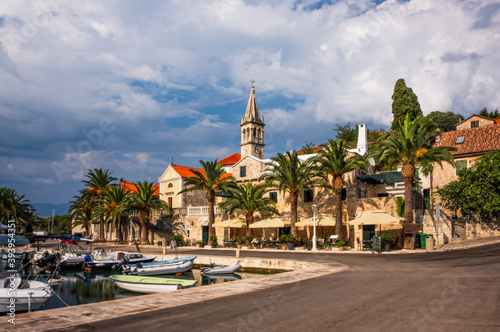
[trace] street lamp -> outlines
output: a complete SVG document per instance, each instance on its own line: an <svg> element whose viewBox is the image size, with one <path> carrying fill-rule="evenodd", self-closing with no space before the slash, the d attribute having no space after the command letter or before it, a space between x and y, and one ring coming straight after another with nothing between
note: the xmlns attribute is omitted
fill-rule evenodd
<svg viewBox="0 0 500 332"><path fill-rule="evenodd" d="M318 205L314 204L311 206L313 210L313 244L312 249L313 251L317 251L316 234L316 214L317 206Z"/></svg>

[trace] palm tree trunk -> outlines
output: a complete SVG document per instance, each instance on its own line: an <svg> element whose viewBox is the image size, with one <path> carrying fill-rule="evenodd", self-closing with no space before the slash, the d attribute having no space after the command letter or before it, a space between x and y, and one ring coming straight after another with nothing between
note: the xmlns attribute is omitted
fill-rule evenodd
<svg viewBox="0 0 500 332"><path fill-rule="evenodd" d="M335 195L335 232L338 236L338 241L344 241L343 229L342 224L342 197L343 181L342 177L335 177L333 180L333 185L337 192Z"/></svg>
<svg viewBox="0 0 500 332"><path fill-rule="evenodd" d="M100 223L99 238L100 238L99 242L106 242L105 230L104 219L102 215L100 218Z"/></svg>
<svg viewBox="0 0 500 332"><path fill-rule="evenodd" d="M214 211L215 199L215 192L210 190L208 200L209 205L209 209L208 214L209 212L208 219L209 237L214 234L213 223L214 223L215 215Z"/></svg>
<svg viewBox="0 0 500 332"><path fill-rule="evenodd" d="M138 217L139 215L139 219L141 226L141 244L149 244L149 240L147 226L146 222L144 221L144 217L143 212L139 212Z"/></svg>
<svg viewBox="0 0 500 332"><path fill-rule="evenodd" d="M298 193L296 192L291 192L290 194L291 214L291 234L293 234L296 238L298 235L298 231L296 225L295 225L297 221L297 211Z"/></svg>
<svg viewBox="0 0 500 332"><path fill-rule="evenodd" d="M404 179L405 187L405 230L406 226L413 223L413 180L415 171L415 167L412 165L404 165L402 170L402 174ZM404 249L414 249L414 243L412 234L405 234Z"/></svg>
<svg viewBox="0 0 500 332"><path fill-rule="evenodd" d="M245 220L246 218L246 224L247 228L246 232L246 236L252 236L252 230L249 226L253 223L253 215L251 214L247 214Z"/></svg>

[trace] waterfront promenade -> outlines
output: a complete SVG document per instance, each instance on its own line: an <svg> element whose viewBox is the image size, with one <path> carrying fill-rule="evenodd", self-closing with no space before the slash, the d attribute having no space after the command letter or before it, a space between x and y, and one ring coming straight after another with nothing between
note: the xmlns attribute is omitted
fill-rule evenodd
<svg viewBox="0 0 500 332"><path fill-rule="evenodd" d="M241 259L255 258L269 260L274 259L309 262L317 267L317 273L310 269L268 277L253 286L237 287L240 281L178 292L167 306L171 294L157 294L141 297L148 309L138 309L134 314L120 315L120 311L133 311L134 304L123 300L41 312L17 315L18 324L13 328L2 323L1 330L38 331L46 330L99 331L317 331L380 331L384 330L415 331L498 331L500 327L498 308L500 296L500 243L462 250L415 254L347 254L328 252L317 253L249 250L240 252ZM181 248L180 253L210 256L234 256L236 250ZM74 327L58 326L58 314L61 322L70 319L73 312ZM161 247L140 247L144 253L161 253ZM76 318L85 312L96 312L96 319L90 314L84 322ZM104 316L97 315L100 310L105 312ZM160 296L165 300L155 301Z"/></svg>

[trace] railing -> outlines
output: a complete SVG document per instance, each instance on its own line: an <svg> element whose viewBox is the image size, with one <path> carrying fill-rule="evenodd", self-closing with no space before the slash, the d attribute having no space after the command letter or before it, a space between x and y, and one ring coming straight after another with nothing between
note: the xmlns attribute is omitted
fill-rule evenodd
<svg viewBox="0 0 500 332"><path fill-rule="evenodd" d="M192 207L187 207L187 215L208 215L209 211L209 207L207 206L194 206ZM222 213L220 207L216 206L214 206L214 213L216 214L220 214Z"/></svg>

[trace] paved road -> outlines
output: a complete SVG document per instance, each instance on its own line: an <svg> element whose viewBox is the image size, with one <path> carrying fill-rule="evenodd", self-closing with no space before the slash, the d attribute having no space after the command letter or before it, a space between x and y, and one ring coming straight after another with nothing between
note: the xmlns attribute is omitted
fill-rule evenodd
<svg viewBox="0 0 500 332"><path fill-rule="evenodd" d="M257 291L244 296L232 296L169 309L153 311L132 316L80 326L72 331L236 331L467 331L500 331L500 245L491 245L462 251L421 254L395 255L365 255L361 254L323 255L277 252L242 251L241 257L251 257L282 258L323 262L341 262L352 267L347 271L274 288L270 291ZM195 250L183 252L216 255L234 253L234 251Z"/></svg>

